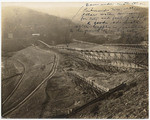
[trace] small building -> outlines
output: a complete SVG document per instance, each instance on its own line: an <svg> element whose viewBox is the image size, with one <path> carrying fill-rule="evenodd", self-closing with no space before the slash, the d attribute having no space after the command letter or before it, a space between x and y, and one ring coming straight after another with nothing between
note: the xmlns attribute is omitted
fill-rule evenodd
<svg viewBox="0 0 150 120"><path fill-rule="evenodd" d="M8 33L8 38L11 39L13 38L13 33Z"/></svg>
<svg viewBox="0 0 150 120"><path fill-rule="evenodd" d="M33 33L32 36L40 36L40 34L38 33Z"/></svg>

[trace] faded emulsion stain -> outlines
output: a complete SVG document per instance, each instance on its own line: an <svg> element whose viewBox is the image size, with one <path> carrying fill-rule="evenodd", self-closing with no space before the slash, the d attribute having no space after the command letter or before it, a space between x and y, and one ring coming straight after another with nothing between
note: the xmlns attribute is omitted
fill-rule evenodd
<svg viewBox="0 0 150 120"><path fill-rule="evenodd" d="M2 3L2 87L2 117L5 118L78 118L119 119L144 119L148 118L148 97L149 93L148 88L148 2L109 2L69 3L65 2L49 3L42 3L35 2L34 4L30 2L26 3L11 3Z"/></svg>

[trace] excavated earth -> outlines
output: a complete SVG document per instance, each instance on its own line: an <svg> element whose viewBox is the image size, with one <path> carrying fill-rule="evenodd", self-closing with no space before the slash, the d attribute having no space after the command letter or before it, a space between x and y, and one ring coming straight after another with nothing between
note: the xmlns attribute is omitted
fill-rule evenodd
<svg viewBox="0 0 150 120"><path fill-rule="evenodd" d="M59 58L59 63L56 72L53 77L47 80L29 100L27 100L25 104L14 111L5 117L16 118L78 118L148 118L148 74L147 70L141 70L121 71L117 69L113 69L109 70L107 67L94 65L93 63L90 63L82 58L81 58L79 54L65 50L52 49L44 48L39 46L43 51L33 48L32 47L27 49L32 50L33 56L25 53L21 50L21 54L16 54L15 57L16 58L20 57L28 69L27 75L28 74L31 76L26 77L25 88L26 91L23 96L20 96L20 99L24 97L25 94L32 91L32 88L38 84L36 81L41 81L48 73L50 65L49 62L53 62L53 58L54 52ZM6 97L14 87L11 87L11 81L13 82L13 86L17 83L17 81L23 72L23 69L20 64L16 63L16 67L10 66L16 73L21 73L16 78L14 77L6 81L10 82L3 81L3 99L7 98ZM82 109L79 109L84 105L108 92L108 90L112 90L123 83L127 84L123 89L119 89L103 99L98 101L93 102ZM99 85L104 89L98 90L93 88L93 86L89 85L90 81ZM10 98L11 102L15 100L17 102L16 98ZM20 89L19 94L24 91ZM79 79L79 76L86 80ZM32 80L31 84L27 81ZM34 78L35 79L31 79L33 74ZM33 87L26 86L29 84ZM43 68L44 64L47 68ZM42 72L42 68L46 73ZM48 52L50 52L50 57ZM28 72L31 70L33 72ZM32 86L33 82L34 86ZM10 72L6 73L9 74ZM31 64L34 63L34 65Z"/></svg>

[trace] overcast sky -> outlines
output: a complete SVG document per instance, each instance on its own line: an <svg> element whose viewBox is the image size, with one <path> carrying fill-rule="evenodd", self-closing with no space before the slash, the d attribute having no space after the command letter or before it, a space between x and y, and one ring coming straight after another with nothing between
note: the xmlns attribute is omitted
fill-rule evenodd
<svg viewBox="0 0 150 120"><path fill-rule="evenodd" d="M60 17L67 18L71 19L77 12L82 6L86 6L86 2L71 2L73 3L66 2L68 3L62 2L19 2L21 3L17 2L18 3L14 2L3 2L2 5L2 7L10 6L14 6L25 7L29 8L42 12L47 13L51 15L59 16ZM138 6L145 7L148 7L148 2L140 2L135 4ZM129 2L129 4L133 4L133 2ZM113 2L114 5L116 5L116 2ZM98 2L101 3L105 3L103 2ZM122 2L117 2L120 3L124 3Z"/></svg>

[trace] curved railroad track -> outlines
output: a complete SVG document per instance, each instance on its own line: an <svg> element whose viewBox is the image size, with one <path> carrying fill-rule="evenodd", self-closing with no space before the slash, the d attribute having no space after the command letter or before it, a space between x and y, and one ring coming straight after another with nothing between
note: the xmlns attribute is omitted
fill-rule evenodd
<svg viewBox="0 0 150 120"><path fill-rule="evenodd" d="M53 76L56 72L57 69L56 69L58 65L58 58L56 54L53 56L55 56L54 59L54 63L51 70L50 70L49 74L36 88L27 96L23 99L20 103L13 107L11 109L6 112L2 114L3 117L16 110L16 109L24 104L37 90L49 79L53 77Z"/></svg>
<svg viewBox="0 0 150 120"><path fill-rule="evenodd" d="M23 66L23 70L22 75L20 79L15 87L12 91L2 103L3 106L11 97L15 92L21 83L25 75L25 73L26 69L24 64L18 59L16 60Z"/></svg>

